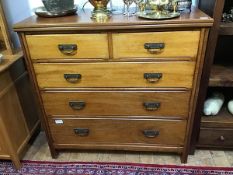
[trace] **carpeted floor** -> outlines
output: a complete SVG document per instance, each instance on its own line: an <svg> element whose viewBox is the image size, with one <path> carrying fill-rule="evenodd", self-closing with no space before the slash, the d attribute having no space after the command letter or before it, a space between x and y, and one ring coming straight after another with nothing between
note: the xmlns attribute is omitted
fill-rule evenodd
<svg viewBox="0 0 233 175"><path fill-rule="evenodd" d="M3 175L63 175L233 175L233 168L221 168L205 167L183 166L166 165L144 164L120 163L103 163L97 162L99 163L71 162L57 162L23 161L23 167L19 171L15 170L11 162L0 162L0 174Z"/></svg>
<svg viewBox="0 0 233 175"><path fill-rule="evenodd" d="M0 162L0 174L3 175L63 175L233 175L233 168L216 167L190 166L161 165L150 164L116 163L103 163L97 162L99 163L89 162L91 163L85 162L53 162L31 161L23 161L23 167L17 171L13 166L11 162Z"/></svg>

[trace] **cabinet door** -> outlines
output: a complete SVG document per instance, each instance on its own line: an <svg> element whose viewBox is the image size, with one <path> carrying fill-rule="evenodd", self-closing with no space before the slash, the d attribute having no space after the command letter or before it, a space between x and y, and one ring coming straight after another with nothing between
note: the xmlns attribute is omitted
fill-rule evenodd
<svg viewBox="0 0 233 175"><path fill-rule="evenodd" d="M8 155L8 152L6 148L5 142L2 135L1 128L0 130L0 139L1 137L0 142L0 157L6 155Z"/></svg>

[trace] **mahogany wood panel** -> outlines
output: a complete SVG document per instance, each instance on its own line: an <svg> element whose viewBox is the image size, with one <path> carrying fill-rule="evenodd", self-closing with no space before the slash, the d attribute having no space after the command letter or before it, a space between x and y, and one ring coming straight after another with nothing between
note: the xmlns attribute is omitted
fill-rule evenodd
<svg viewBox="0 0 233 175"><path fill-rule="evenodd" d="M33 64L35 71L39 87L41 88L55 88L62 87L66 88L83 87L183 87L190 88L192 87L194 70L195 66L195 62L150 62L138 63L133 62L129 63L87 63L71 64L67 63L57 64L49 63ZM145 73L162 73L162 77L156 82L152 83L143 77ZM81 79L75 83L70 83L64 78L64 74L81 74Z"/></svg>
<svg viewBox="0 0 233 175"><path fill-rule="evenodd" d="M174 145L178 145L182 146L184 142L185 133L186 129L186 121L184 120L179 121L165 120L151 120L147 119L139 120L112 119L71 119L57 118L63 121L63 124L55 124L55 118L49 120L51 131L53 138L55 144L78 144L82 143L85 144L89 143L96 144L106 143L111 144L125 144L129 143L142 144L159 144ZM84 136L78 134L74 132L74 129L88 129L89 133ZM145 130L158 132L156 136L149 138L144 135Z"/></svg>
<svg viewBox="0 0 233 175"><path fill-rule="evenodd" d="M171 32L153 32L143 33L117 33L113 34L113 57L116 58L170 58L170 59L174 58L194 60L196 59L199 42L200 36L200 31L173 31ZM164 43L164 49L159 50L152 52L144 48L144 43Z"/></svg>
<svg viewBox="0 0 233 175"><path fill-rule="evenodd" d="M30 53L32 59L58 59L56 58L73 59L81 58L85 59L90 58L95 58L106 59L109 57L108 48L108 39L107 34L102 34L98 33L100 34L60 34L38 35L27 35L26 38L28 45ZM58 45L61 44L73 44L77 45L77 49L76 53L72 54L65 54L59 50Z"/></svg>
<svg viewBox="0 0 233 175"><path fill-rule="evenodd" d="M211 72L209 82L209 86L215 86L220 87L218 86L222 87L220 86L227 87L233 87L233 67L231 66L214 65L213 65L211 69Z"/></svg>
<svg viewBox="0 0 233 175"><path fill-rule="evenodd" d="M207 146L212 147L210 146L217 147L223 147L221 148L228 147L233 147L233 129L219 128L201 128L200 133L198 144L198 146L206 145Z"/></svg>
<svg viewBox="0 0 233 175"><path fill-rule="evenodd" d="M150 118L159 117L184 118L188 118L189 106L190 91L149 91L136 91L138 92L132 91L78 91L47 91L41 93L45 110L48 115L74 115L79 117L82 116L93 116L91 117L100 116L123 116L121 117L130 116L147 116ZM151 110L146 108L145 103L160 103L158 109ZM85 103L85 107L81 109L75 109L75 105L73 108L69 105L73 103L77 105L83 102Z"/></svg>
<svg viewBox="0 0 233 175"><path fill-rule="evenodd" d="M202 119L201 123L201 127L210 127L227 128L233 128L233 118L232 113L231 115L226 107L223 107L217 116L203 116Z"/></svg>

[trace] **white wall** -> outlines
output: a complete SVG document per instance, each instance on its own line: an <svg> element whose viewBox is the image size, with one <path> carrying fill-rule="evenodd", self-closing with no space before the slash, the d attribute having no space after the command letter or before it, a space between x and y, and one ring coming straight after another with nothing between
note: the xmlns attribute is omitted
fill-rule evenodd
<svg viewBox="0 0 233 175"><path fill-rule="evenodd" d="M13 43L16 49L17 48L19 47L19 42L17 36L17 35L12 29L13 24L18 22L30 16L31 16L31 9L29 4L29 0L2 0L2 4L5 15L7 20L10 36Z"/></svg>
<svg viewBox="0 0 233 175"><path fill-rule="evenodd" d="M28 0L30 5L32 9L38 7L38 6L42 6L43 5L41 1L42 0ZM123 4L123 0L112 0L113 5L116 6L122 6ZM87 0L75 0L75 4L78 4L79 7L82 7L85 2L87 2ZM193 2L194 5L196 1L196 0L192 0ZM87 7L92 7L89 5L87 5Z"/></svg>

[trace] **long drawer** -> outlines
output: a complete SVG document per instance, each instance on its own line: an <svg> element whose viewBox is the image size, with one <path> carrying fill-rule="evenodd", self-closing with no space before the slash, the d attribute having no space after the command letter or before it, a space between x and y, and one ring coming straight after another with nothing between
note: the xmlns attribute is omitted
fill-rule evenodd
<svg viewBox="0 0 233 175"><path fill-rule="evenodd" d="M200 37L200 31L173 31L171 32L159 32L137 33L123 33L113 34L113 52L114 58L168 58L170 59L175 58L184 59L185 57L191 60L195 59L197 54Z"/></svg>
<svg viewBox="0 0 233 175"><path fill-rule="evenodd" d="M95 144L93 143L99 144L103 143L107 144L111 144L115 143L120 144L141 144L180 145L180 146L184 144L184 140L186 129L186 121L184 120L179 121L165 120L151 120L147 119L139 120L111 119L70 119L59 118L55 119L49 119L49 123L53 140L55 144Z"/></svg>
<svg viewBox="0 0 233 175"><path fill-rule="evenodd" d="M41 92L44 106L47 115L65 115L88 116L146 116L177 117L187 118L189 109L189 103L190 91L148 91L150 92L144 91L102 91L72 91L74 92L66 91L47 91L45 92Z"/></svg>
<svg viewBox="0 0 233 175"><path fill-rule="evenodd" d="M199 138L198 145L202 146L213 147L229 147L233 148L233 129L219 128L201 128Z"/></svg>
<svg viewBox="0 0 233 175"><path fill-rule="evenodd" d="M134 62L127 63L123 62L117 63L62 63L40 63L34 64L34 67L37 78L38 83L40 88L58 88L93 87L152 87L183 87L190 88L192 87L194 70L195 66L195 62L183 62L161 62L153 63L155 62L133 63Z"/></svg>
<svg viewBox="0 0 233 175"><path fill-rule="evenodd" d="M27 35L26 38L30 53L32 59L81 59L79 58L85 59L89 58L94 59L100 58L101 59L106 59L109 57L108 46L108 39L107 34L52 34L48 35Z"/></svg>

